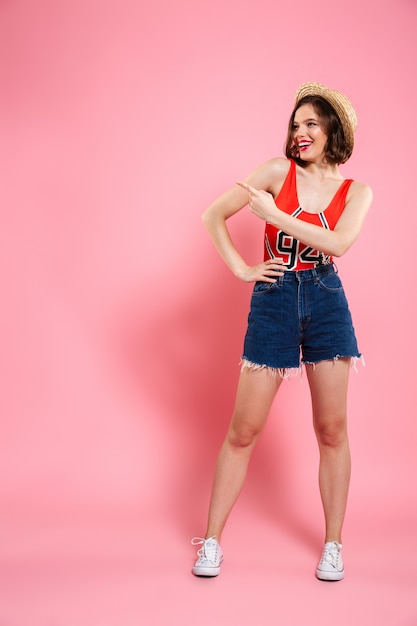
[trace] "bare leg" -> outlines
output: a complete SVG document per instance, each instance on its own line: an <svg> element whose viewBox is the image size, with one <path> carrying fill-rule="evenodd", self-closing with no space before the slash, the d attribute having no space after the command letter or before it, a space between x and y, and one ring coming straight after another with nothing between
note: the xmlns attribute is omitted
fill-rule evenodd
<svg viewBox="0 0 417 626"><path fill-rule="evenodd" d="M220 451L217 461L212 490L209 512L208 524L206 537L216 536L219 542L227 519L240 493L244 483L250 458L256 442L265 424L275 395L282 381L281 376L272 374L267 369L255 370L245 368L241 373L239 381L234 411L227 434Z"/></svg>
<svg viewBox="0 0 417 626"><path fill-rule="evenodd" d="M325 518L326 528L325 542L334 541L342 542L341 536L347 501L351 467L349 445L347 431L347 391L350 366L350 359L340 359L336 361L327 361L306 367L312 400L314 429L316 434L320 453L319 483Z"/></svg>

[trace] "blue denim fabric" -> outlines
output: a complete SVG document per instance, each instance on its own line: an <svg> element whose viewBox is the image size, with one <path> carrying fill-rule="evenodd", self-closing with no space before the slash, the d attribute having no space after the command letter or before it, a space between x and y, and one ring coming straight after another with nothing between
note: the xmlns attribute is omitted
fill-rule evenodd
<svg viewBox="0 0 417 626"><path fill-rule="evenodd" d="M300 367L300 347L302 356L301 363L314 363L346 357L360 358L351 316L341 281L333 263L312 269L299 271L286 271L275 283L257 282L254 286L242 359L252 364L281 370Z"/></svg>

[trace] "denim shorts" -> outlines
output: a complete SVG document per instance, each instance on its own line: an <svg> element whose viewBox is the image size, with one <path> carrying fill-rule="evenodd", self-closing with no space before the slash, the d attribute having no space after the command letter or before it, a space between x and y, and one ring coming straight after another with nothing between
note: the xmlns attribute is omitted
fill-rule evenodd
<svg viewBox="0 0 417 626"><path fill-rule="evenodd" d="M335 360L345 357L351 357L353 362L362 357L359 353L351 316L341 281L335 266L331 263L314 269L298 271L287 271L273 283L258 282L254 285L242 360L244 366L273 368L281 373L300 367L300 363L316 363L327 360Z"/></svg>

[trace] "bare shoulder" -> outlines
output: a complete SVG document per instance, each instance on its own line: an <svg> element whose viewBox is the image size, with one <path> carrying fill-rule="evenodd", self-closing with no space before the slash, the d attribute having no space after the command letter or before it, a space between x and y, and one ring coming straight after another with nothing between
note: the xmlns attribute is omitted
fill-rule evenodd
<svg viewBox="0 0 417 626"><path fill-rule="evenodd" d="M291 161L288 159L280 157L275 158L271 159L264 164L265 168L269 175L270 184L276 183L278 181L283 181L287 175L290 168Z"/></svg>
<svg viewBox="0 0 417 626"><path fill-rule="evenodd" d="M365 205L369 208L373 198L373 193L371 188L369 185L355 181L351 185L347 197L347 202L352 202L356 203L359 202Z"/></svg>
<svg viewBox="0 0 417 626"><path fill-rule="evenodd" d="M266 162L266 164L271 171L276 175L286 176L289 170L291 161L289 159L281 157L273 158Z"/></svg>
<svg viewBox="0 0 417 626"><path fill-rule="evenodd" d="M248 176L246 180L248 183L259 189L262 189L266 191L271 191L276 184L284 180L290 168L290 160L280 157L276 157L265 162L261 165Z"/></svg>
<svg viewBox="0 0 417 626"><path fill-rule="evenodd" d="M345 233L348 244L343 253L350 247L359 235L365 219L372 202L373 195L371 189L368 185L354 181L350 186L347 194L345 207L334 229L340 233Z"/></svg>

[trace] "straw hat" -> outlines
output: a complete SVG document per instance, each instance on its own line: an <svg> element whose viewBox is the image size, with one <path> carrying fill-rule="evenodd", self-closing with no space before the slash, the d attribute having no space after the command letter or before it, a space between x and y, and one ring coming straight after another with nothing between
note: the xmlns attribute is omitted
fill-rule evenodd
<svg viewBox="0 0 417 626"><path fill-rule="evenodd" d="M315 82L309 82L301 85L298 89L295 96L295 105L297 105L301 99L307 96L319 96L328 102L332 106L340 120L344 133L347 144L353 149L354 141L354 133L357 127L357 117L354 109L350 101L343 94L338 91L330 89L319 83Z"/></svg>

